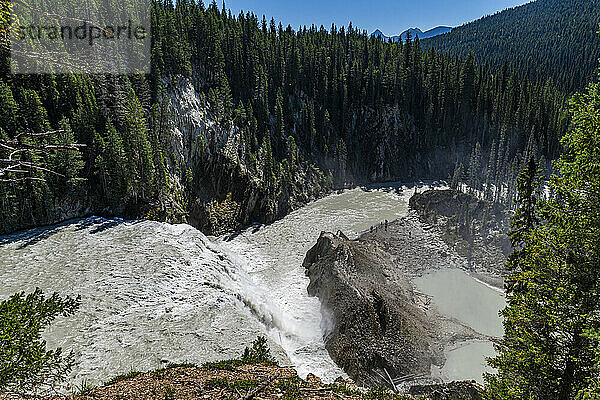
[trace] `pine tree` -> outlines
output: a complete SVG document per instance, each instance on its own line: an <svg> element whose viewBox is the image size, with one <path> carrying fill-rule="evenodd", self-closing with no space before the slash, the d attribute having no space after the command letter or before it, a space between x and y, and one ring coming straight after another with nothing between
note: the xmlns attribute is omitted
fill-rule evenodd
<svg viewBox="0 0 600 400"><path fill-rule="evenodd" d="M128 180L132 185L132 194L139 196L143 199L147 199L153 194L154 184L154 175L153 156L151 146L148 137L148 130L144 113L139 100L133 89L130 89L127 101L127 109L125 135L126 139L124 142L128 161L127 167L128 173Z"/></svg>
<svg viewBox="0 0 600 400"><path fill-rule="evenodd" d="M275 111L275 136L277 145L276 150L276 155L280 158L284 157L283 147L286 141L285 128L284 114L283 107L283 98L281 89L279 89L276 96Z"/></svg>
<svg viewBox="0 0 600 400"><path fill-rule="evenodd" d="M168 156L170 118L164 106L168 91L190 84L207 107L222 129L235 120L241 140L237 150L239 158L268 190L283 186L277 180L284 159L290 172L309 166L321 169L323 179L335 175L336 182L345 174L361 179L366 172L381 168L375 154L392 144L400 156L396 158L385 152L385 173L410 179L424 172L448 176L459 163L472 171L463 170L464 182L480 189L487 172L491 184L497 188L495 200L510 203L518 165L528 161L524 154L530 136L536 145L538 158L555 159L560 152L559 137L566 131L571 119L563 113L566 95L551 82L526 80L511 64L478 66L474 61L482 56L460 58L421 48L421 41L408 39L406 43L382 43L351 25L346 29L333 26L330 31L313 26L295 30L249 13L233 16L215 3L206 8L200 3L186 1L173 3L153 2L152 72L150 76L66 76L12 77L3 79L0 90L0 127L11 138L16 132L58 129L61 120L68 117L76 141L87 145L83 150L84 167L77 176L84 179L84 199L98 211L127 202L161 202L170 174L182 175L191 168ZM13 217L23 223L43 215L52 216L58 192L53 180L49 188L40 183L34 189L22 184L4 196L16 204ZM110 136L106 121L111 121L125 153L122 177L111 170ZM493 141L498 147L487 171L469 159L470 154L490 154ZM453 155L432 162L432 155L441 148ZM263 165L263 154L269 154L267 166ZM573 68L585 64L584 60L573 64Z"/></svg>
<svg viewBox="0 0 600 400"><path fill-rule="evenodd" d="M460 187L463 176L462 177L464 168L462 163L455 168L452 178L450 186L452 190L459 190L460 192Z"/></svg>
<svg viewBox="0 0 600 400"><path fill-rule="evenodd" d="M596 334L600 329L600 290L600 188L600 84L591 84L585 93L574 98L571 104L573 127L562 141L565 151L556 165L558 174L551 178L550 186L556 193L556 197L541 201L536 194L538 170L534 158L530 157L518 183L519 195L511 234L514 250L508 261L509 274L506 286L508 306L503 312L505 335L498 347L498 356L490 360L490 364L499 370L497 374L487 376L490 398L499 399L543 398L572 399L588 385L590 379L597 378L597 350L600 343Z"/></svg>
<svg viewBox="0 0 600 400"><path fill-rule="evenodd" d="M66 196L76 196L80 199L83 194L82 192L85 179L80 177L80 172L84 166L81 152L77 151L58 151L52 157L49 163L51 170L61 175L59 177L49 173L48 178L57 195L61 197ZM60 129L64 131L57 136L56 145L66 146L75 142L74 134L67 119L63 118L60 123Z"/></svg>
<svg viewBox="0 0 600 400"><path fill-rule="evenodd" d="M15 136L17 132L17 122L16 118L18 111L18 106L13 96L13 94L9 86L0 80L0 126L8 136L13 137Z"/></svg>
<svg viewBox="0 0 600 400"><path fill-rule="evenodd" d="M110 205L117 205L119 201L126 196L128 187L130 183L126 168L125 152L123 142L120 135L109 120L106 126L106 138L102 156L106 166L106 173L105 194Z"/></svg>
<svg viewBox="0 0 600 400"><path fill-rule="evenodd" d="M478 142L472 152L469 166L468 175L468 181L469 191L471 193L480 189L479 178L481 174L481 147Z"/></svg>

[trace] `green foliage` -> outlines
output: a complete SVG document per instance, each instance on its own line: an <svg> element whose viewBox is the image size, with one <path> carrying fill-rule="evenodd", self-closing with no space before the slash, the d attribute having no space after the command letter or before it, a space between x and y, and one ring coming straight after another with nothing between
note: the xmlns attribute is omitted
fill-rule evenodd
<svg viewBox="0 0 600 400"><path fill-rule="evenodd" d="M152 198L153 194L154 167L152 150L148 136L148 129L141 103L132 87L128 92L125 126L124 141L127 145L125 150L128 163L126 167L128 174L127 178L131 185L131 189L134 194L143 198Z"/></svg>
<svg viewBox="0 0 600 400"><path fill-rule="evenodd" d="M80 297L75 299L68 297L62 298L56 293L46 299L41 290L37 289L32 293L27 295L23 293L16 294L0 304L0 391L15 391L19 393L28 393L45 386L51 386L62 383L74 365L72 355L64 355L61 349L51 350L46 350L46 343L41 337L42 331L59 315L68 316L74 314L80 303Z"/></svg>
<svg viewBox="0 0 600 400"><path fill-rule="evenodd" d="M9 136L13 138L16 133L17 115L18 106L14 98L10 87L2 81L0 81L0 125Z"/></svg>
<svg viewBox="0 0 600 400"><path fill-rule="evenodd" d="M398 44L384 43L353 27L303 27L295 32L291 27L261 26L257 17L250 13L235 16L197 1L152 2L153 33L151 76L0 76L0 134L11 137L20 132L56 129L68 121L75 141L86 145L81 160L68 159L68 170L77 173L62 182L39 170L38 175L48 183L13 182L0 186L0 233L55 221L64 202L97 212L128 210L134 218L147 215L149 203L166 209L180 188L170 176L178 175L186 191L196 194L204 166L176 165L180 157L171 153L171 132L174 116L170 115L168 92L185 78L193 84L201 99L208 99L209 117L217 122L216 128L232 128L241 137L236 157L270 199L265 206L265 214L273 213L278 198L298 191L296 175L302 171L321 169L322 185L330 187L368 179L446 178L461 162L478 190L486 181L500 189L487 194L497 200L514 193L514 181L527 160L528 147L533 147L536 159L555 159L560 151L559 139L570 122L564 111L567 94L548 81L522 79L519 68L486 66L477 51L463 60L434 51L423 51L418 41ZM208 132L203 141L203 151L210 152L216 133ZM207 170L230 169L223 157L210 157L220 163ZM577 58L568 64L574 69L587 65L587 59ZM51 166L52 157L41 157L42 166ZM225 193L209 193L210 200L219 200ZM579 28L570 26L564 30L571 36ZM560 44L552 33L543 38ZM587 21L586 14L576 13L577 19ZM173 213L162 209L162 217ZM0 65L7 54L0 53ZM448 157L436 157L442 150ZM469 157L474 148L477 158Z"/></svg>
<svg viewBox="0 0 600 400"><path fill-rule="evenodd" d="M524 268L520 263L522 253L525 257L528 251L527 247L529 236L534 228L539 224L538 210L536 209L538 201L537 196L537 192L541 183L539 175L540 175L535 159L531 157L526 167L521 173L517 184L518 196L516 209L511 221L511 231L509 234L514 251L510 256L508 261L507 268L510 271ZM508 277L507 284L510 290L514 289L510 277Z"/></svg>
<svg viewBox="0 0 600 400"><path fill-rule="evenodd" d="M506 63L512 65L519 74L532 80L545 82L550 79L561 87L569 91L581 89L595 77L597 61L600 56L600 37L595 35L600 19L600 8L596 1L584 0L540 0L492 15L454 29L451 33L424 40L422 45L427 48L431 47L442 53L449 52L452 56L467 57L472 51L479 62L486 62L495 67L500 67Z"/></svg>
<svg viewBox="0 0 600 400"><path fill-rule="evenodd" d="M76 197L80 196L85 180L80 174L85 165L80 151L60 151L53 154L48 163L51 170L61 175L58 176L49 173L48 179L53 188L59 192L65 197L70 196ZM55 138L55 144L65 146L75 143L75 136L68 120L64 117L59 124L60 129L64 131Z"/></svg>
<svg viewBox="0 0 600 400"><path fill-rule="evenodd" d="M220 361L210 362L203 364L203 368L214 370L227 370L231 371L238 367L247 364L240 359L232 359L230 360L224 360Z"/></svg>
<svg viewBox="0 0 600 400"><path fill-rule="evenodd" d="M245 363L259 363L274 364L274 360L270 352L267 342L266 338L262 336L258 336L256 340L253 343L251 348L246 347L241 360Z"/></svg>
<svg viewBox="0 0 600 400"><path fill-rule="evenodd" d="M77 396L85 396L90 395L92 391L97 387L90 382L86 380L83 380L79 385L75 385L74 388L74 398L77 398Z"/></svg>
<svg viewBox="0 0 600 400"><path fill-rule="evenodd" d="M118 210L126 203L138 208L162 195L168 188L164 151L169 127L168 114L162 101L156 101L152 108L149 84L146 77L126 76L119 77L74 75L56 76L49 75L33 77L10 77L0 81L0 133L6 141L23 132L41 132L63 129L64 133L36 140L36 144L47 145L84 144L83 151L25 152L22 159L35 163L44 169L34 170L32 176L46 181L10 181L0 183L0 233L7 233L22 228L56 222L66 206L82 212L91 208L98 211L107 209ZM8 153L0 148L0 157L6 158ZM150 107L153 113L148 115Z"/></svg>
<svg viewBox="0 0 600 400"><path fill-rule="evenodd" d="M300 389L304 385L304 381L302 381L299 377L296 376L288 378L285 378L278 381L276 387L280 389L283 393L283 400L297 400L302 399L302 393Z"/></svg>
<svg viewBox="0 0 600 400"><path fill-rule="evenodd" d="M600 383L596 380L592 385L592 387L583 390L579 393L575 399L578 400L596 400L600 399Z"/></svg>
<svg viewBox="0 0 600 400"><path fill-rule="evenodd" d="M600 399L600 346L596 350L596 355L595 362L597 367L595 372L588 378L587 386L578 393L576 400L596 400ZM600 343L600 331L589 330L583 334L597 342L595 343Z"/></svg>
<svg viewBox="0 0 600 400"><path fill-rule="evenodd" d="M202 368L213 370L227 370L232 371L240 366L250 364L276 364L271 354L268 346L266 338L262 336L258 336L256 340L253 343L251 347L246 347L240 359L235 359L212 362L205 363Z"/></svg>
<svg viewBox="0 0 600 400"><path fill-rule="evenodd" d="M498 348L499 355L489 361L498 370L497 374L487 376L491 398L517 399L530 398L572 399L578 394L582 398L593 398L597 390L599 337L593 333L600 330L600 235L600 83L589 84L585 92L574 97L571 103L573 125L562 141L565 152L556 163L557 174L553 176L549 184L554 196L546 200L537 196L537 167L532 160L521 174L517 212L514 219L511 237L515 250L509 259L508 267L511 273L506 280L508 307L503 311L505 336Z"/></svg>
<svg viewBox="0 0 600 400"><path fill-rule="evenodd" d="M166 388L165 386L163 398L165 400L174 400L175 398L175 393L171 387L170 386L167 386Z"/></svg>
<svg viewBox="0 0 600 400"><path fill-rule="evenodd" d="M126 164L126 156L123 141L121 136L117 131L112 123L108 121L106 127L106 135L101 148L101 153L96 160L97 174L108 204L114 206L118 204L126 195L130 178L127 173Z"/></svg>
<svg viewBox="0 0 600 400"><path fill-rule="evenodd" d="M256 380L248 379L243 379L239 380L231 381L226 378L212 378L207 381L205 385L207 389L218 388L225 388L233 390L243 390L247 391L252 389L256 387L260 383Z"/></svg>

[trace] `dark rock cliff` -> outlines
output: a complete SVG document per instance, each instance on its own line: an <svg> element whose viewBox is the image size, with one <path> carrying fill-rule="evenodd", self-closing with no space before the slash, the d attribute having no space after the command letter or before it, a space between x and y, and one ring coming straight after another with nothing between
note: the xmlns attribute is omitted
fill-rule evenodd
<svg viewBox="0 0 600 400"><path fill-rule="evenodd" d="M472 270L481 269L501 275L504 273L504 265L507 257L511 251L511 246L507 233L509 229L510 213L502 205L478 199L473 195L451 190L431 190L416 194L409 201L410 208L416 211L421 219L441 229L444 241L470 262Z"/></svg>
<svg viewBox="0 0 600 400"><path fill-rule="evenodd" d="M389 380L388 375L394 380L411 375L429 376L432 364L441 365L444 361L443 351L446 343L476 337L475 333L450 321L444 321L453 327L444 330L440 317L431 312L427 312L419 305L411 284L394 262L391 256L374 243L347 240L342 234L322 233L316 244L308 253L303 264L310 279L308 294L319 297L323 310L326 347L335 362L341 367L360 385L382 384Z"/></svg>
<svg viewBox="0 0 600 400"><path fill-rule="evenodd" d="M186 221L207 234L219 234L238 229L253 222L270 223L309 202L330 192L331 184L320 170L306 162L302 163L282 181L273 182L272 177L264 176L262 166L266 161L260 153L254 161L248 159L242 130L231 124L225 125L216 123L208 111L208 105L191 83L184 80L170 92L170 104L176 116L172 132L168 168L172 175L172 180L182 194L179 200L179 207L185 211ZM182 178L181 171L188 171L187 180Z"/></svg>
<svg viewBox="0 0 600 400"><path fill-rule="evenodd" d="M394 107L375 110L367 108L349 118L347 122L348 135L357 151L347 154L347 159L342 162L331 153L325 154L301 150L298 159L289 174L275 179L264 174L264 165L270 161L260 151L250 160L243 130L231 124L217 123L211 114L209 104L188 80L183 79L170 90L169 99L175 117L167 164L174 185L187 194L179 199L179 208L185 211L187 222L209 234L217 234L238 229L253 222L270 223L309 202L327 194L333 189L383 181L422 179L437 179L449 175L463 151L464 144L445 146L423 142L414 122ZM187 178L182 178L182 171L188 171Z"/></svg>

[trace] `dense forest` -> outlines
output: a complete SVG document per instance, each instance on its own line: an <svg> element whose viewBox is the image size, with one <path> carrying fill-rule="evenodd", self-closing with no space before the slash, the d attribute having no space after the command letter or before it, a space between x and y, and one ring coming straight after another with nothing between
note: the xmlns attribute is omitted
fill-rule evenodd
<svg viewBox="0 0 600 400"><path fill-rule="evenodd" d="M600 37L595 34L600 23L600 0L538 0L516 8L509 9L453 29L451 33L423 40L424 48L434 48L439 52L465 58L472 51L479 62L488 62L495 67L500 67L506 62L523 76L535 82L552 79L555 85L570 92L582 89L594 78L597 70L597 61L600 57Z"/></svg>
<svg viewBox="0 0 600 400"><path fill-rule="evenodd" d="M336 187L393 179L450 178L452 187L463 183L483 197L514 207L511 236L513 251L507 262L504 337L495 344L499 354L488 361L498 372L486 376L485 396L490 399L598 399L600 395L600 89L593 63L598 39L589 37L598 27L585 25L597 11L595 1L569 1L570 19L547 17L552 10L563 10L560 3L544 0L478 22L515 16L523 26L517 35L508 20L501 36L487 38L488 43L528 42L532 53L517 52L514 59L498 62L495 51L484 52L473 42L473 51L460 56L423 48L418 40L387 44L353 27L304 27L297 31L249 13L231 14L223 4L165 0L153 2L152 72L148 75L10 75L8 54L0 50L0 142L20 147L16 153L2 147L0 161L17 154L23 166L37 166L23 171L0 169L0 234L89 213L96 213L189 222L212 233L254 220L269 222L297 205ZM55 378L63 374L60 352L46 353L39 331L60 314L70 316L79 305L80 299L45 298L39 290L28 296L18 294L0 305L12 343L0 348L12 363L13 343L35 353L23 364L34 363L37 369L16 368L0 374L0 388L10 384L14 374L18 385L34 375ZM81 151L35 151L35 142L54 146L85 145ZM535 25L523 10L538 10L542 17ZM534 53L549 43L555 59ZM568 91L589 81L593 81L571 99ZM440 38L441 42L473 27L466 26ZM568 35L551 23L559 20ZM556 35L572 38L557 42ZM518 36L527 31L531 40Z"/></svg>
<svg viewBox="0 0 600 400"><path fill-rule="evenodd" d="M206 231L217 231L219 221L207 225L204 220L228 219L240 224L256 221L268 222L293 208L291 197L301 203L331 188L373 181L460 177L477 189L488 183L500 189L489 195L510 200L516 178L530 152L545 165L560 153L559 140L570 122L565 107L567 94L547 82L525 80L507 66L497 68L477 63L471 54L463 59L422 49L418 40L398 44L384 43L353 27L305 27L297 31L249 13L234 16L224 7L187 1L153 3L152 74L147 76L35 75L9 75L7 53L0 59L0 134L8 140L23 131L38 132L62 128L64 132L56 141L86 143L82 154L29 154L67 177L50 176L41 169L31 173L46 181L14 180L0 186L0 220L3 233L90 212L172 220L186 219ZM189 130L172 93L192 85L211 128L200 133ZM180 158L173 146L173 130L189 131L196 151L204 156ZM216 145L222 136L235 139L234 157L223 155L224 149ZM307 195L305 187L318 187Z"/></svg>
<svg viewBox="0 0 600 400"><path fill-rule="evenodd" d="M600 83L591 83L582 93L574 96L570 103L573 125L562 139L564 151L555 164L557 173L545 183L534 157L529 160L518 181L517 208L512 220L510 236L514 250L508 261L505 288L508 305L503 311L505 334L497 346L498 355L490 360L499 373L487 376L489 399L567 399L590 400L600 398L600 321L598 317L600 301L600 276L598 267L600 260L600 183L599 179L600 111ZM548 185L553 196L545 196L544 185Z"/></svg>

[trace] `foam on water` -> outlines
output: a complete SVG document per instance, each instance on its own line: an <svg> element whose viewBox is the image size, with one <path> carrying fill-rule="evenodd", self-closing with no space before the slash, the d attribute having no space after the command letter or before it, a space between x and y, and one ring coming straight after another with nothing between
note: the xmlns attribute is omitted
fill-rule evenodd
<svg viewBox="0 0 600 400"><path fill-rule="evenodd" d="M82 296L82 306L73 318L61 318L44 334L50 347L60 346L76 352L79 363L76 381L86 379L96 382L130 370L146 370L161 367L161 360L202 363L207 361L239 356L245 345L266 331L265 326L283 326L285 317L268 302L268 298L247 274L244 266L237 264L227 251L193 228L183 225L176 226L153 222L125 222L88 219L59 226L31 231L25 234L2 238L0 249L0 296L5 297L20 290L31 291L37 286L48 292ZM286 361L285 355L275 343L270 343L280 360Z"/></svg>
<svg viewBox="0 0 600 400"><path fill-rule="evenodd" d="M329 381L343 374L328 355L323 342L323 322L319 300L307 295L308 280L302 267L303 259L322 231L342 231L351 237L386 219L393 220L407 213L407 199L413 192L395 185L368 189L355 189L321 199L268 226L254 226L244 231L211 240L189 226L150 222L130 222L92 218L0 238L0 297L4 298L18 291L32 291L36 286L48 292L82 296L82 306L73 318L60 318L45 334L50 347L61 346L76 353L79 363L75 380L103 381L122 372L159 368L162 360L199 363L238 356L257 335L267 333L271 347L280 362L294 365L302 377L311 372Z"/></svg>
<svg viewBox="0 0 600 400"><path fill-rule="evenodd" d="M292 213L283 219L267 226L253 226L242 232L218 238L223 246L238 254L242 265L246 265L249 273L258 287L264 288L271 304L276 304L286 317L285 325L269 330L271 338L282 346L301 376L306 376L309 372L321 377L324 381L331 381L344 373L332 361L324 345L323 334L326 327L319 300L308 296L307 289L309 281L302 266L303 260L307 252L314 244L322 231L342 231L351 238L386 219L393 220L407 213L407 196L413 192L397 186L388 187L384 186L379 188L349 190L312 203Z"/></svg>

